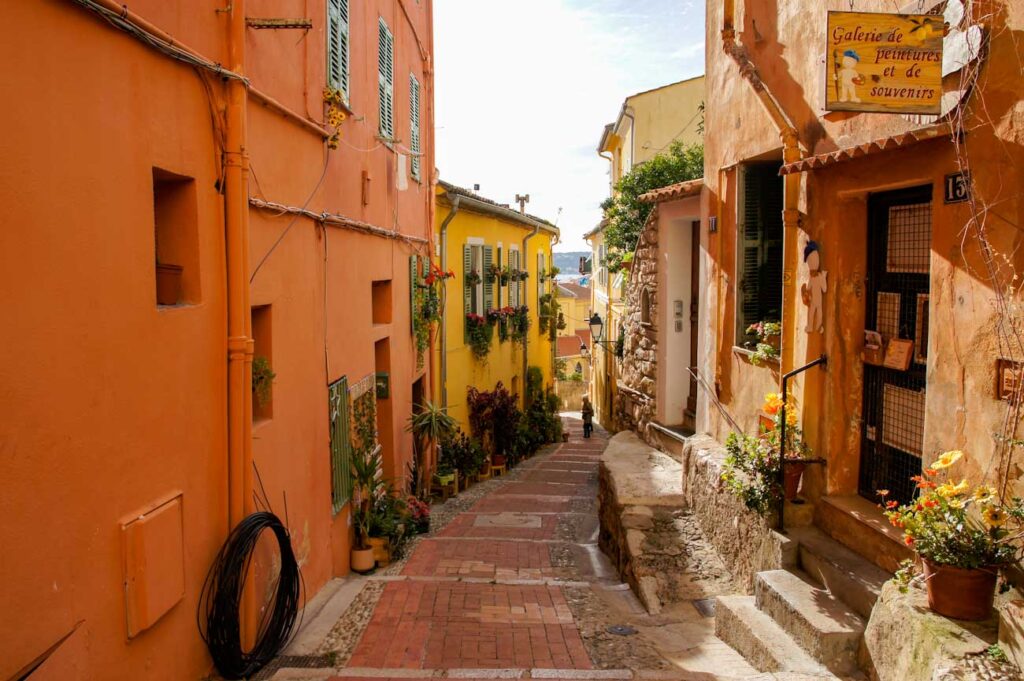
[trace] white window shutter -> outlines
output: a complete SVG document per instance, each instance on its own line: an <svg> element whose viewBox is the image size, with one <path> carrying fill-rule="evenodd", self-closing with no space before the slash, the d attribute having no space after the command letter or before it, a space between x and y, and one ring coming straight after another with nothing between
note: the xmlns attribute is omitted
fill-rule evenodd
<svg viewBox="0 0 1024 681"><path fill-rule="evenodd" d="M327 78L329 87L340 90L344 103L349 104L350 74L349 62L350 58L349 39L350 33L349 10L349 0L328 0L327 63Z"/></svg>
<svg viewBox="0 0 1024 681"><path fill-rule="evenodd" d="M392 33L382 17L379 21L379 39L378 50L379 82L380 136L389 139L394 139L394 112L393 107L394 85L394 42Z"/></svg>

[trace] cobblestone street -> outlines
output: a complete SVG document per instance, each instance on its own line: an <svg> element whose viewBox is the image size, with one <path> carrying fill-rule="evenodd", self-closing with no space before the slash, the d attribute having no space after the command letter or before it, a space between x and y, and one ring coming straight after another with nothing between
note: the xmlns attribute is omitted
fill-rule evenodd
<svg viewBox="0 0 1024 681"><path fill-rule="evenodd" d="M405 559L365 578L354 578L359 590L316 650L320 670L290 668L286 657L264 678L284 679L432 678L723 679L760 677L737 653L713 636L714 621L688 602L675 604L656 616L647 613L598 549L597 489L599 458L608 443L603 431L584 441L578 420L568 418L569 442L549 447L500 478L487 481L434 508L432 533L413 544Z"/></svg>

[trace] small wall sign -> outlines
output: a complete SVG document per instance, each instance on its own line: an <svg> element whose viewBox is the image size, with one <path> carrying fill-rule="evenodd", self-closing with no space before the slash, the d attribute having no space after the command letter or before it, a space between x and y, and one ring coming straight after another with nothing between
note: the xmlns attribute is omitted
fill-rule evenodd
<svg viewBox="0 0 1024 681"><path fill-rule="evenodd" d="M968 175L964 171L945 175L944 182L944 203L948 204L967 201L970 196L970 180Z"/></svg>
<svg viewBox="0 0 1024 681"><path fill-rule="evenodd" d="M909 369L913 353L914 342L906 339L891 339L886 346L883 362L883 366L900 371L905 371Z"/></svg>
<svg viewBox="0 0 1024 681"><path fill-rule="evenodd" d="M390 378L388 372L377 372L375 375L375 380L376 398L379 400L384 400L389 399L390 389Z"/></svg>
<svg viewBox="0 0 1024 681"><path fill-rule="evenodd" d="M829 11L827 22L828 46L826 60L826 111L937 114L941 113L942 81L943 17L923 14L896 14Z"/></svg>
<svg viewBox="0 0 1024 681"><path fill-rule="evenodd" d="M1023 363L1004 358L998 358L996 368L996 398L1003 401L1011 401L1018 390L1024 368Z"/></svg>

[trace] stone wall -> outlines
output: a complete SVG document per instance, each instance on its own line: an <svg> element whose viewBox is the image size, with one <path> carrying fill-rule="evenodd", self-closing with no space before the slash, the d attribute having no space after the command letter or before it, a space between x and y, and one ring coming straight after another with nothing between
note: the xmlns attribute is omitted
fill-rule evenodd
<svg viewBox="0 0 1024 681"><path fill-rule="evenodd" d="M635 430L650 445L656 442L648 426L655 419L657 391L657 325L659 321L658 296L658 208L654 207L637 243L625 297L624 331L625 337L620 383L620 399L616 406L618 428ZM644 313L643 294L647 292L649 316L647 320L641 319Z"/></svg>
<svg viewBox="0 0 1024 681"><path fill-rule="evenodd" d="M577 382L567 380L565 381L556 381L555 388L556 395L561 399L561 407L562 411L580 411L582 407L582 398L587 394L589 385L588 383L583 381Z"/></svg>
<svg viewBox="0 0 1024 681"><path fill-rule="evenodd" d="M714 439L704 436L696 436L688 439L682 454L682 492L686 507L696 517L700 528L732 574L737 587L748 593L752 592L754 576L758 571L778 569L787 563L785 553L793 548L790 541L770 528L766 520L746 508L724 485L721 479L723 464L726 454L724 447Z"/></svg>

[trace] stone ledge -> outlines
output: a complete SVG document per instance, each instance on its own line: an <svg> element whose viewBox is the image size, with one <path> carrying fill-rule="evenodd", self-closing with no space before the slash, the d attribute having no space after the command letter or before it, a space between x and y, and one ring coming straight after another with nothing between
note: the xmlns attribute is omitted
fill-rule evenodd
<svg viewBox="0 0 1024 681"><path fill-rule="evenodd" d="M701 435L688 438L682 454L682 494L685 505L695 516L706 538L714 547L732 574L737 587L747 593L752 593L755 573L762 571L778 569L794 561L796 545L788 538L775 532L763 518L746 508L722 483L721 478L726 452L724 446L711 437Z"/></svg>
<svg viewBox="0 0 1024 681"><path fill-rule="evenodd" d="M900 593L898 585L891 580L885 584L868 623L860 653L860 664L874 681L931 681L935 679L960 679L957 669L985 652L988 647L996 641L997 625L995 617L985 622L972 623L955 621L931 612L927 605L927 597L922 588L912 588L905 594Z"/></svg>

